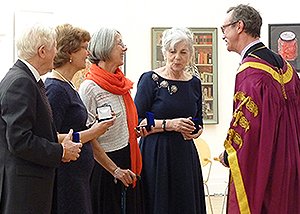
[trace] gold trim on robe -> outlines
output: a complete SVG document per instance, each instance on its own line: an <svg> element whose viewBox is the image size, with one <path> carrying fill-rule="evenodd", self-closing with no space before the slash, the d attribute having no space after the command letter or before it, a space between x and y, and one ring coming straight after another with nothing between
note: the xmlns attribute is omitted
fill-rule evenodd
<svg viewBox="0 0 300 214"><path fill-rule="evenodd" d="M259 109L257 105L250 96L241 91L237 91L234 96L234 100L236 108L234 112L233 117L231 124L231 127L228 132L227 137L224 143L225 149L228 155L228 160L230 167L231 175L231 179L233 179L235 191L240 213L245 214L250 214L251 212L243 178L239 162L238 155L238 150L242 148L243 144L243 138L248 130L250 129L250 118L246 118L245 112L247 111L250 112L253 117L257 117L259 114ZM287 99L285 91L284 84L289 83L292 79L294 74L292 66L288 62L286 71L279 69L277 70L265 64L257 62L245 62L239 67L238 72L243 72L245 69L250 68L259 69L268 73L275 80L282 86L282 90L284 98ZM243 128L246 132L241 135L235 130L238 125Z"/></svg>
<svg viewBox="0 0 300 214"><path fill-rule="evenodd" d="M231 178L233 179L238 203L239 207L241 213L246 214L251 214L248 199L245 188L240 168L237 155L237 150L233 147L232 143L238 145L239 150L243 145L243 140L241 135L235 130L233 128L229 129L227 138L224 143L224 146L228 154L228 159L230 166L231 174ZM234 96L234 102L240 102L238 106L235 110L233 116L234 121L232 122L232 126L235 127L238 125L242 127L246 133L250 128L250 121L247 119L242 110L243 105L245 107L244 110L246 110L254 116L252 117L257 117L259 112L257 104L253 100L250 96L247 96L243 91L238 91Z"/></svg>
<svg viewBox="0 0 300 214"><path fill-rule="evenodd" d="M228 139L224 141L224 146L228 154L228 160L230 164L230 168L232 176L234 183L236 194L237 199L240 210L240 213L247 214L251 214L250 210L248 200L245 189L244 184L239 165L237 156L236 151L232 145L232 140L236 141L240 141L236 139L239 139L240 135L232 129L229 129L228 134ZM241 142L240 142L242 145L242 139L240 138Z"/></svg>
<svg viewBox="0 0 300 214"><path fill-rule="evenodd" d="M238 72L241 72L247 68L250 67L257 69L263 70L272 75L272 76L277 82L282 83L282 80L284 84L288 83L292 79L293 75L293 71L292 67L288 62L287 65L287 70L284 74L280 74L275 70L271 67L265 64L257 62L245 62L239 67Z"/></svg>

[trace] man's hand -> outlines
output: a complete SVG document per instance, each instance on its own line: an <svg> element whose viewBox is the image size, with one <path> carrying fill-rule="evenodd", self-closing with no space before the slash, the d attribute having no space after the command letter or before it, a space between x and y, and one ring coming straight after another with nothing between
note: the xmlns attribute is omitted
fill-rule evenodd
<svg viewBox="0 0 300 214"><path fill-rule="evenodd" d="M67 135L63 140L61 144L63 147L63 155L62 160L63 162L67 162L74 161L78 159L80 155L79 154L81 151L82 143L74 143L72 140L72 136L73 130L71 129Z"/></svg>
<svg viewBox="0 0 300 214"><path fill-rule="evenodd" d="M226 167L230 167L226 164L225 157L225 151L220 154L218 159L216 157L215 160L218 160L222 165Z"/></svg>

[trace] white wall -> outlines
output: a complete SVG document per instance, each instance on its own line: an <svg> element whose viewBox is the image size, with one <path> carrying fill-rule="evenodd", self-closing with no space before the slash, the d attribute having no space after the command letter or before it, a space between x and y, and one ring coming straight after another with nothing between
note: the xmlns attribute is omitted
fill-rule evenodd
<svg viewBox="0 0 300 214"><path fill-rule="evenodd" d="M299 23L299 10L296 6L297 1L293 0L273 2L257 0L250 1L218 0L205 1L195 0L176 1L172 0L125 0L104 1L94 0L84 1L54 0L50 1L32 0L11 0L5 8L1 6L0 13L0 77L1 79L13 62L13 14L24 10L34 11L53 12L53 14L47 22L54 24L70 23L88 30L92 33L98 28L102 26L107 26L116 28L122 33L123 41L128 45L126 68L127 76L136 83L140 75L151 68L151 27L170 27L175 26L198 27L218 27L223 24L223 20L227 9L232 6L242 3L251 5L260 11L263 18L262 35L261 40L268 46L268 24L281 23ZM221 33L219 29L218 34L218 78L219 124L204 126L205 130L202 137L210 144L213 158L223 151L223 144L231 118L233 92L235 72L238 66L239 60L239 56L234 53L228 53L226 49L225 44L221 39ZM228 177L228 170L223 167L218 163L214 162L211 177L209 183L210 189L212 193L222 193L225 188L225 182ZM25 21L28 23L35 20L27 17ZM134 94L136 89L135 87L132 94Z"/></svg>

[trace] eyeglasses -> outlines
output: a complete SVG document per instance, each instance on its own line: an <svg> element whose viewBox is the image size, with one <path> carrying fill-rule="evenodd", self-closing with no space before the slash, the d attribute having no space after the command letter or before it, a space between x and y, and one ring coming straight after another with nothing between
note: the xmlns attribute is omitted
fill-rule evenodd
<svg viewBox="0 0 300 214"><path fill-rule="evenodd" d="M126 47L126 45L121 41L118 43L116 44L120 45L124 50Z"/></svg>
<svg viewBox="0 0 300 214"><path fill-rule="evenodd" d="M233 22L232 22L228 24L221 26L221 30L224 35L224 33L226 28L237 23L238 22L240 21L235 21Z"/></svg>

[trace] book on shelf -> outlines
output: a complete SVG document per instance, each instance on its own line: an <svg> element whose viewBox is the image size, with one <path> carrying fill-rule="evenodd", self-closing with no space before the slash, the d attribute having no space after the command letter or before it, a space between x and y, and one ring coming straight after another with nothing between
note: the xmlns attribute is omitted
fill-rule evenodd
<svg viewBox="0 0 300 214"><path fill-rule="evenodd" d="M194 37L194 42L195 44L204 45L211 45L212 43L212 34L195 34Z"/></svg>
<svg viewBox="0 0 300 214"><path fill-rule="evenodd" d="M204 83L213 83L213 75L210 73L203 72L202 74L201 72L201 78Z"/></svg>
<svg viewBox="0 0 300 214"><path fill-rule="evenodd" d="M212 98L213 96L212 89L213 88L209 86L208 89L208 98Z"/></svg>
<svg viewBox="0 0 300 214"><path fill-rule="evenodd" d="M210 86L204 86L202 90L203 95L204 99L209 99L213 98L212 89L212 87Z"/></svg>
<svg viewBox="0 0 300 214"><path fill-rule="evenodd" d="M208 113L212 113L213 111L213 107L211 102L207 102L203 103L205 104L205 112Z"/></svg>
<svg viewBox="0 0 300 214"><path fill-rule="evenodd" d="M213 66L210 66L198 64L197 66L200 73L208 73L206 74L210 73L208 74L213 74Z"/></svg>
<svg viewBox="0 0 300 214"><path fill-rule="evenodd" d="M198 64L212 64L212 55L209 51L208 53L207 50L195 49L195 62Z"/></svg>

